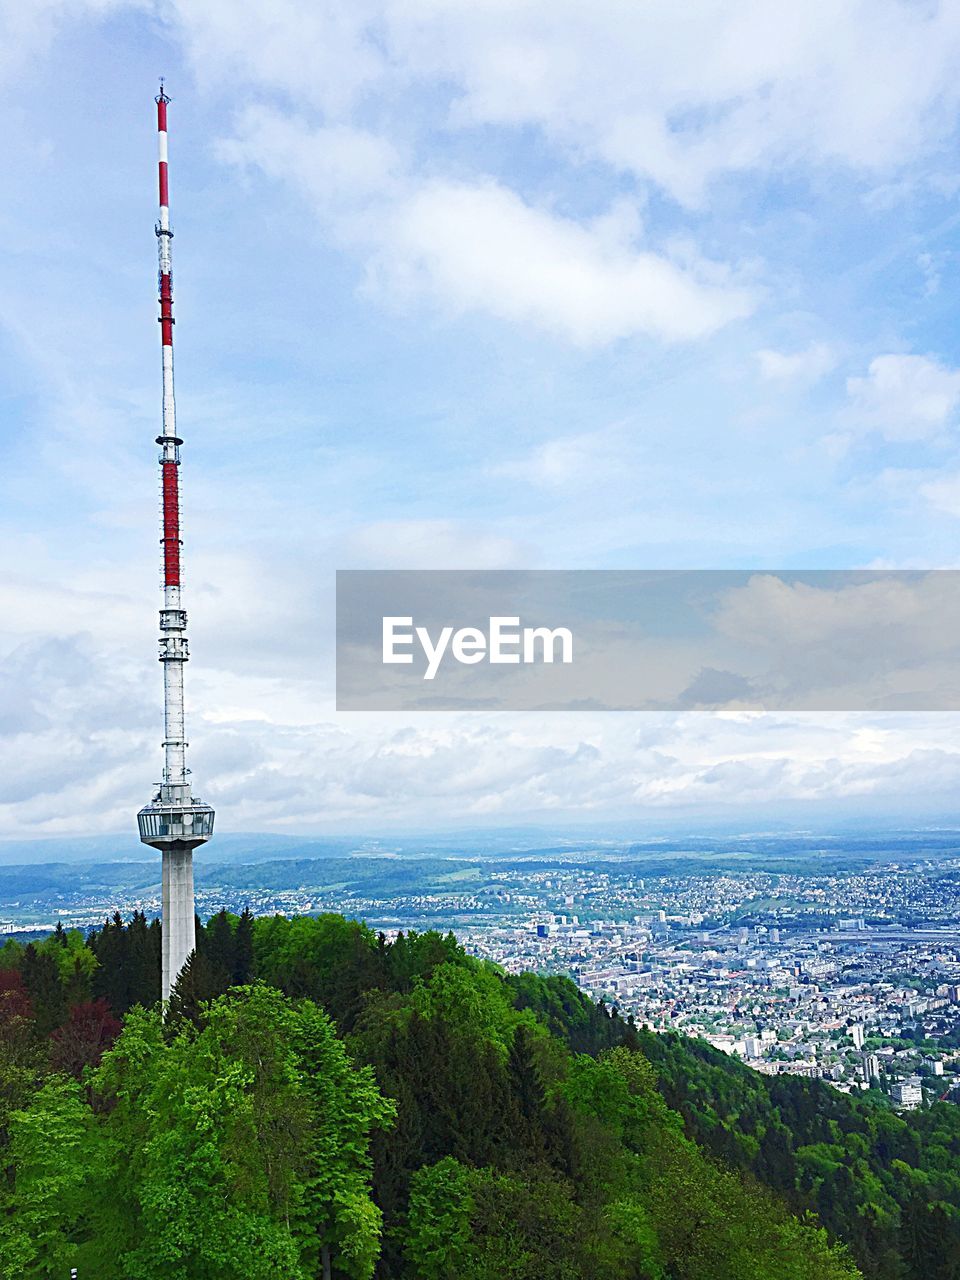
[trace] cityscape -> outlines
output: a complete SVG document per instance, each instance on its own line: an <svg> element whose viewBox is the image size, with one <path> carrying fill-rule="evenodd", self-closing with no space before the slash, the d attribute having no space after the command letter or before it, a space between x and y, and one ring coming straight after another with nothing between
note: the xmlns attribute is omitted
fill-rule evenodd
<svg viewBox="0 0 960 1280"><path fill-rule="evenodd" d="M823 1079L843 1092L879 1089L898 1110L960 1097L960 853L942 832L935 841L900 836L878 837L865 853L820 855L832 868L815 868L807 842L769 839L742 869L735 866L745 842L720 842L703 865L670 851L655 857L632 854L628 846L527 850L511 856L404 856L376 842L347 856L201 865L198 869L197 912L201 919L249 907L256 915L340 912L394 938L399 931L450 930L471 954L493 961L509 974L527 971L570 976L584 992L655 1031L674 1030L703 1039L761 1072ZM62 927L89 930L114 913L159 915L161 904L155 866L115 862L71 874L68 888L62 869L43 888L43 868L0 868L0 929L15 937ZM112 874L121 887L100 887Z"/></svg>

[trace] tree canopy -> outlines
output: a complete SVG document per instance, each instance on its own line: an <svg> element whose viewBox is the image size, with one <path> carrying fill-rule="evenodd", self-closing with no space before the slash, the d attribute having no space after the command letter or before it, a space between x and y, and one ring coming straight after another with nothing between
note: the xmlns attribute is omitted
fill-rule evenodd
<svg viewBox="0 0 960 1280"><path fill-rule="evenodd" d="M960 1206L960 1127L949 1104L908 1118L807 1081L762 1077L697 1042L640 1031L560 978L509 974L465 954L451 935L406 933L392 941L340 916L256 918L220 913L198 930L197 946L163 1017L159 1005L159 926L137 915L128 923L116 917L88 938L72 933L0 951L0 1275L35 1280L78 1272L108 1280L210 1280L232 1274L288 1280L382 1277L386 1280L575 1280L856 1280L944 1280L957 1274L957 1217Z"/></svg>

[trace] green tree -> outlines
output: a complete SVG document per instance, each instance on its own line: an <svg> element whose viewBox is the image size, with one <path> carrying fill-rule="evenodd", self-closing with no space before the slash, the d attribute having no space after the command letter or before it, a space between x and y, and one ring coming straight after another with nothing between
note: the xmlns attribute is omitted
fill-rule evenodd
<svg viewBox="0 0 960 1280"><path fill-rule="evenodd" d="M226 990L232 983L236 957L236 952L233 920L226 910L222 910L209 920L205 928L198 936L198 951L205 961L218 994Z"/></svg>
<svg viewBox="0 0 960 1280"><path fill-rule="evenodd" d="M116 912L111 920L107 920L99 931L91 936L90 944L98 963L93 979L92 993L95 998L104 998L119 1017L132 1005L129 976L127 935L120 912Z"/></svg>
<svg viewBox="0 0 960 1280"><path fill-rule="evenodd" d="M638 1031L561 979L503 975L496 967L468 957L449 935L409 933L392 942L340 917L256 920L214 916L175 992L169 1019L137 993L156 989L159 931L137 912L127 927L117 915L87 943L63 930L32 950L10 943L0 949L10 971L0 974L0 1099L11 1135L0 1192L2 1269L35 1280L68 1263L104 1280L211 1280L235 1273L261 1280L410 1280L770 1280L854 1280L856 1269L823 1228L850 1242L871 1280L959 1280L960 1112L945 1104L902 1118L879 1102L844 1096L813 1081L763 1077L696 1041ZM37 956L50 956L71 1011L68 1025L49 1039L37 1036L23 968L40 991ZM128 1010L117 1041L89 1068L117 1030L102 1007L73 1003L84 973ZM84 1092L54 1076L43 1086L51 1052L57 1064L83 1074ZM262 981L218 996L218 987L250 971L251 951ZM46 1238L36 1225L53 1190L58 1198ZM60 1147L81 1170L81 1178L64 1181ZM208 942L221 959L213 976ZM822 1224L805 1212L820 1204Z"/></svg>
<svg viewBox="0 0 960 1280"><path fill-rule="evenodd" d="M236 924L234 959L232 981L234 985L245 985L252 981L255 975L254 948L254 919L249 907L245 907Z"/></svg>
<svg viewBox="0 0 960 1280"><path fill-rule="evenodd" d="M33 1007L33 1014L37 1032L44 1037L64 1022L67 1008L63 984L58 963L49 950L42 950L31 943L25 948L21 968L23 982Z"/></svg>
<svg viewBox="0 0 960 1280"><path fill-rule="evenodd" d="M43 1084L26 1109L13 1113L10 1119L10 1139L5 1155L7 1179L0 1225L0 1274L25 1280L61 1280L80 1256L92 1148L92 1116L76 1084L56 1075Z"/></svg>
<svg viewBox="0 0 960 1280"><path fill-rule="evenodd" d="M474 1210L468 1170L454 1158L447 1156L434 1164L424 1166L413 1174L410 1185L408 1219L404 1235L404 1254L414 1273L423 1280L457 1280L465 1275L472 1250L471 1220Z"/></svg>
<svg viewBox="0 0 960 1280"><path fill-rule="evenodd" d="M454 1032L463 1031L480 1037L496 1048L503 1058L507 1058L514 1028L521 1019L514 1008L511 993L501 974L489 966L478 965L468 968L459 963L445 962L434 967L428 979L415 979L412 1001L413 1007L425 1018L437 1018Z"/></svg>
<svg viewBox="0 0 960 1280"><path fill-rule="evenodd" d="M222 992L222 975L212 968L204 953L194 950L188 956L171 990L167 1016L172 1027L187 1022L199 1026L204 1006Z"/></svg>
<svg viewBox="0 0 960 1280"><path fill-rule="evenodd" d="M471 1280L580 1280L595 1269L591 1264L591 1243L584 1230L584 1213L573 1197L571 1184L548 1174L519 1177L481 1169L471 1175L473 1258L463 1274ZM603 1280L614 1280L609 1271Z"/></svg>
<svg viewBox="0 0 960 1280"><path fill-rule="evenodd" d="M129 981L126 997L132 1005L137 1003L148 1009L160 1000L161 993L161 967L160 926L157 920L148 926L144 912L135 911L126 932L127 960Z"/></svg>
<svg viewBox="0 0 960 1280"><path fill-rule="evenodd" d="M274 988L254 985L219 998L169 1038L157 1012L132 1011L117 1043L91 1078L109 1156L103 1165L99 1204L111 1199L109 1188L121 1182L124 1188L98 1216L102 1274L132 1280L217 1280L233 1272L260 1280L301 1280L327 1271L364 1280L372 1274L379 1248L379 1214L369 1195L371 1129L390 1120L393 1106L379 1094L371 1070L354 1068L328 1017L309 1001L293 1004Z"/></svg>
<svg viewBox="0 0 960 1280"><path fill-rule="evenodd" d="M395 1118L396 1106L380 1094L372 1068L356 1066L350 1059L329 1017L312 1002L304 1002L300 1007L291 1040L304 1074L303 1086L309 1105L307 1157L303 1204L309 1228L308 1245L317 1237L325 1279L330 1275L332 1258L341 1274L363 1280L371 1275L379 1252L381 1214L369 1197L372 1168L370 1141L372 1130L389 1128Z"/></svg>

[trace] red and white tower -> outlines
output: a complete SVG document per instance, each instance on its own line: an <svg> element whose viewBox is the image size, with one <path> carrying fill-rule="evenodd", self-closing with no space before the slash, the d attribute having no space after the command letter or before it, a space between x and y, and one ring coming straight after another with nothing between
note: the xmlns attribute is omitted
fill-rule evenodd
<svg viewBox="0 0 960 1280"><path fill-rule="evenodd" d="M156 227L159 255L159 293L162 346L162 431L156 442L160 447L163 568L163 606L160 611L160 657L164 674L165 758L162 781L153 800L138 812L140 840L162 851L162 998L166 1002L186 960L195 947L193 867L193 849L212 836L214 809L193 797L185 761L184 692L184 666L189 657L186 630L187 617L181 602L181 552L179 490L180 447L183 442L176 432L173 357L173 307L168 175L167 120L168 98L162 86L156 98L159 148L159 220Z"/></svg>

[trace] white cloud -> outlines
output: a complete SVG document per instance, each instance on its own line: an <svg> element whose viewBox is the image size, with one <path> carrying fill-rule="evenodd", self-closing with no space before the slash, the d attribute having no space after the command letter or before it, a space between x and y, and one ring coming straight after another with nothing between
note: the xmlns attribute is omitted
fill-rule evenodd
<svg viewBox="0 0 960 1280"><path fill-rule="evenodd" d="M527 203L515 192L494 181L458 182L420 179L403 169L398 151L385 138L340 126L314 128L271 110L255 109L241 116L236 137L220 145L221 154L230 161L255 166L300 188L337 238L360 252L366 260L368 287L396 303L426 299L453 313L485 313L516 324L533 326L584 347L640 334L673 341L701 338L753 310L758 295L721 266L701 259L686 245L678 259L632 243L637 224L620 201L607 214L586 224Z"/></svg>
<svg viewBox="0 0 960 1280"><path fill-rule="evenodd" d="M66 24L87 19L98 19L124 9L148 9L149 0L30 0L30 3L11 3L0 6L0 74L6 77L19 71L22 66L37 58L54 40Z"/></svg>
<svg viewBox="0 0 960 1280"><path fill-rule="evenodd" d="M357 529L346 541L344 551L348 561L368 564L378 568L433 569L494 569L520 567L526 560L525 548L512 538L481 530L447 519L404 519L377 521Z"/></svg>
<svg viewBox="0 0 960 1280"><path fill-rule="evenodd" d="M717 629L735 642L733 660L736 670L761 670L765 653L771 664L757 681L761 690L769 679L767 705L818 708L867 707L896 709L957 706L957 636L960 625L960 577L955 573L928 572L909 577L895 574L840 584L830 581L790 582L771 574L754 574L746 585L725 592L714 618Z"/></svg>
<svg viewBox="0 0 960 1280"><path fill-rule="evenodd" d="M388 70L388 59L373 37L384 6L376 0L352 0L348 5L327 0L270 0L269 4L238 4L233 0L175 0L162 15L181 37L199 83L234 84L278 90L292 98L338 116L348 113L362 93L380 80Z"/></svg>
<svg viewBox="0 0 960 1280"><path fill-rule="evenodd" d="M450 137L483 126L540 130L569 165L592 164L657 185L685 204L703 203L708 186L723 174L836 164L889 174L937 152L953 123L960 95L953 67L960 50L960 15L947 6L932 12L910 9L892 0L807 3L784 14L757 0L730 9L711 0L695 0L681 10L658 4L626 8L611 0L586 8L572 0L509 5L500 0L439 4L434 0L367 0L349 7L284 0L275 6L238 8L225 0L179 1L174 21L200 79L223 85L238 76L287 102L282 109L247 111L223 153L306 187L323 215L353 203L339 230L341 239L363 240L372 277L395 297L426 296L455 311L481 311L511 322L536 326L585 346L643 333L671 341L699 338L752 311L756 296L694 253L691 263L627 236L611 239L603 218L587 222L563 216L472 167L460 149L455 177L441 175L417 158L419 143L437 126ZM813 379L828 370L829 352L816 344L804 357L761 352L765 377ZM407 110L415 93L433 95L429 117ZM398 151L408 152L405 191L396 191ZM325 115L320 129L296 120L319 110Z"/></svg>
<svg viewBox="0 0 960 1280"><path fill-rule="evenodd" d="M493 182L480 185L438 183L422 188L397 209L376 267L376 277L392 291L426 293L458 311L483 311L519 324L530 324L586 347L640 334L676 341L703 337L754 309L756 294L734 282L717 284L712 263L682 267L665 256L624 243L610 244L608 233L529 205L511 191Z"/></svg>
<svg viewBox="0 0 960 1280"><path fill-rule="evenodd" d="M942 476L921 485L919 491L922 497L937 510L954 517L960 517L960 472L954 472Z"/></svg>
<svg viewBox="0 0 960 1280"><path fill-rule="evenodd" d="M784 383L811 384L817 382L837 366L837 354L827 343L813 342L806 348L790 354L771 349L759 350L757 354L761 377L765 380Z"/></svg>
<svg viewBox="0 0 960 1280"><path fill-rule="evenodd" d="M306 191L316 205L327 213L345 208L352 213L372 200L383 201L390 198L403 164L397 148L386 138L364 129L340 123L310 128L274 109L254 105L241 112L237 119L235 136L218 143L218 154L225 162L242 167L256 167L269 176L281 180L293 180Z"/></svg>
<svg viewBox="0 0 960 1280"><path fill-rule="evenodd" d="M426 297L453 311L479 311L587 346L641 334L676 342L700 338L753 310L757 296L695 253L689 263L633 236L610 239L602 217L589 222L566 216L473 168L463 147L447 176L420 155L430 134L467 137L477 126L539 131L574 173L583 163L638 179L637 200L650 182L686 205L704 204L709 185L725 174L837 165L887 176L937 154L953 124L960 92L953 68L960 51L960 15L949 5L929 11L886 0L813 1L784 13L759 0L733 7L702 0L677 8L657 3L630 8L610 0L586 7L574 0L533 0L517 7L502 0L360 0L350 6L295 0L239 8L225 0L176 0L170 19L201 81L222 87L238 80L273 98L272 121L262 107L244 113L222 153L304 186L323 215L352 206L338 233L361 247L373 279L395 298ZM770 351L766 377L814 377L827 371L825 349L811 350L793 372ZM406 183L397 191L399 152L406 156Z"/></svg>
<svg viewBox="0 0 960 1280"><path fill-rule="evenodd" d="M790 8L753 0L736 7L698 0L688 6L436 0L281 0L262 6L218 0L182 0L162 12L205 88L232 89L228 102L261 102L237 115L222 158L262 168L268 179L300 186L332 239L369 264L371 287L550 331L588 346L639 333L680 340L712 331L756 302L748 284L706 260L706 249L685 255L635 217L653 187L706 209L711 187L729 174L815 176L819 166L847 166L873 180L935 163L955 124L959 11L883 0L817 0ZM241 544L229 558L189 545L196 641L188 697L215 715L191 715L192 764L227 828L444 822L482 814L637 811L638 805L891 793L907 802L958 780L954 725L914 721L865 746L862 724L704 717L644 721L640 744L634 717L418 718L413 729L386 717L331 717L326 607L316 583L331 561L316 529L363 563L514 568L527 562L521 518L536 529L537 513L493 509L479 531L469 523L477 493L469 490L462 519L380 519L344 535L346 520L366 518L377 504L359 485L343 487L355 513L295 510L262 563ZM62 562L44 578L10 587L20 650L7 675L5 711L12 718L2 774L9 782L2 831L126 830L160 763L160 685L154 647L155 532L114 538L116 561L90 557L85 508L57 512L71 538L56 540L49 455L19 473L35 484L45 534ZM704 436L662 424L663 467L609 510L599 534L583 511L556 502L551 532L569 554L606 560L640 544L698 556L749 543L758 526L808 536L777 484L785 475L759 458L756 492L775 493L774 512L728 480L752 469L726 437L721 413L709 425L724 452L701 448ZM71 373L50 416L101 448L59 451L74 481L99 485L94 506L130 500L132 435L154 411L152 381L134 406L90 395L85 378L116 386L100 340L70 346L50 317L49 295L32 290L46 305L28 316L48 393L58 365ZM5 7L0 65L28 64L62 26L133 5L40 0ZM553 493L583 483L598 458L576 427L502 468ZM920 399L920 431L939 431L956 407L955 374L935 365L948 381ZM252 483L223 521L223 542L264 519ZM960 506L960 477L922 475L924 497L944 509ZM144 57L144 26L126 21L110 29L119 56ZM585 424L611 381L607 367L576 386ZM771 352L773 380L803 375L802 353ZM53 214L37 205L37 245L54 252ZM285 496L320 479L296 476L292 460L275 487ZM712 404L710 374L686 364L679 372ZM196 522L211 479L189 481L188 508ZM104 318L110 291L98 295L87 324L130 332ZM50 649L51 634L91 627L98 634ZM734 191L724 187L723 224L739 235ZM328 366L319 365L310 403L322 400ZM182 383L195 397L205 358ZM32 576L18 528L18 571ZM873 417L873 371L860 381ZM152 470L143 482L146 508L154 509ZM274 420L289 421L290 405L279 395ZM94 226L90 248L113 262ZM61 226L61 264L75 248ZM648 378L638 361L620 376ZM229 223L242 245L250 227ZM126 111L118 88L108 110Z"/></svg>
<svg viewBox="0 0 960 1280"><path fill-rule="evenodd" d="M775 167L839 164L878 173L893 172L941 149L960 95L954 69L960 49L960 15L954 5L910 6L891 0L819 0L785 9L754 0L733 7L711 0L626 6L611 0L585 6L577 0L532 0L520 6L501 0L361 0L348 6L297 0L239 8L225 0L178 0L176 18L199 78L223 83L236 76L333 113L347 114L362 97L428 85L440 90L434 112L443 123L443 96L448 97L447 128L493 125L540 128L554 145L650 180L686 204L702 202L709 184L724 174Z"/></svg>
<svg viewBox="0 0 960 1280"><path fill-rule="evenodd" d="M448 128L490 124L540 128L554 144L650 180L687 204L700 202L713 179L746 170L838 164L875 173L891 173L945 147L941 113L955 111L960 93L954 70L960 50L960 16L954 5L902 5L893 0L818 0L786 10L755 0L733 6L700 0L682 6L624 5L608 0L587 7L576 0L533 0L523 6L490 0L438 4L435 0L364 0L348 6L285 0L266 6L229 4L227 0L178 1L175 19L201 80L225 82L237 76L333 113L347 114L363 96L429 84L449 96Z"/></svg>
<svg viewBox="0 0 960 1280"><path fill-rule="evenodd" d="M574 0L543 0L518 7L499 1L450 5L424 0L394 6L390 29L412 68L450 75L458 86L457 119L474 123L538 124L557 142L595 154L614 166L647 177L685 203L702 202L708 184L722 174L774 166L834 163L879 170L911 162L917 152L942 146L942 121L957 106L958 88L953 70L960 43L960 16L952 6L915 8L890 1L848 0L837 5L818 0L786 10L755 0L732 7L708 0L677 6L656 4L628 7L610 2L585 7Z"/></svg>
<svg viewBox="0 0 960 1280"><path fill-rule="evenodd" d="M865 376L848 378L847 385L854 420L861 430L875 430L889 441L910 442L938 436L949 426L960 401L960 370L947 367L929 356L890 354L873 358Z"/></svg>
<svg viewBox="0 0 960 1280"><path fill-rule="evenodd" d="M895 575L846 584L787 581L775 574L753 574L746 585L727 591L715 619L718 629L742 642L767 648L782 656L814 649L820 657L829 648L840 658L860 664L860 669L868 675L873 663L918 661L955 650L955 632L960 623L960 594L956 574L942 576L935 572L911 578Z"/></svg>
<svg viewBox="0 0 960 1280"><path fill-rule="evenodd" d="M928 299L938 293L941 283L941 276L934 256L927 251L917 256L917 264L924 282L923 296Z"/></svg>
<svg viewBox="0 0 960 1280"><path fill-rule="evenodd" d="M537 445L526 454L490 467L490 475L524 483L548 490L593 488L599 484L609 486L622 480L632 460L632 449L624 431L614 428L554 438Z"/></svg>
<svg viewBox="0 0 960 1280"><path fill-rule="evenodd" d="M451 714L421 717L414 727L394 717L325 717L306 724L239 722L194 724L192 760L202 778L202 796L219 807L220 830L266 831L399 830L408 825L438 829L482 820L490 822L595 816L606 820L696 805L765 807L791 801L839 802L865 796L922 810L954 792L960 780L960 758L951 717L910 724L847 715L819 723L809 717L682 716L646 717L641 732L634 718L581 715L470 717ZM23 732L10 739L3 760L9 784L0 800L0 830L6 837L126 831L133 847L132 814L150 791L149 761L158 764L160 751L142 728L89 737L70 721L66 731Z"/></svg>
<svg viewBox="0 0 960 1280"><path fill-rule="evenodd" d="M960 14L954 6L904 6L896 0L815 0L784 13L760 0L730 6L699 0L680 8L658 3L629 7L610 0L586 7L574 0L533 0L517 7L502 0L360 0L346 7L327 0L278 0L269 6L237 5L226 0L175 0L162 18L182 44L200 82L221 88L238 83L273 103L244 110L222 154L306 187L323 214L340 209L339 237L357 241L374 278L395 296L426 296L455 311L482 311L513 323L540 327L586 347L640 334L679 342L701 337L752 311L757 295L695 251L689 262L634 233L610 235L609 218L578 219L477 170L461 146L446 175L424 157L430 137L467 138L478 126L540 131L572 175L584 164L654 184L688 205L703 202L709 185L724 174L837 164L889 174L938 154L955 122L960 86L953 71L960 48ZM54 6L43 1L24 30L48 29L67 16L121 8L121 0L88 0ZM792 357L765 351L767 376L785 378ZM825 352L810 350L806 376L824 368ZM499 152L510 155L509 135Z"/></svg>

